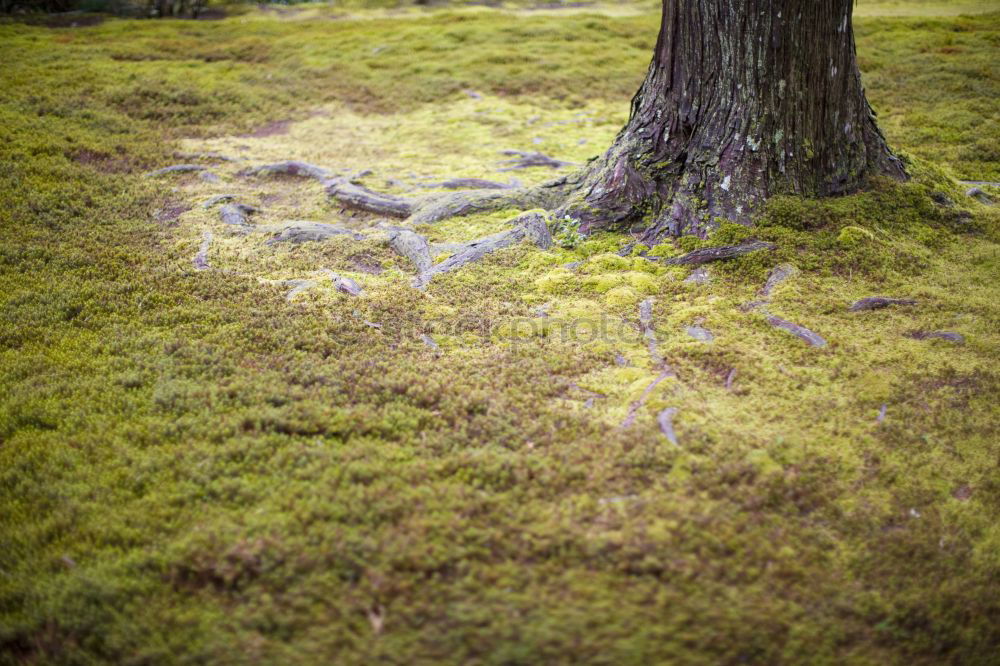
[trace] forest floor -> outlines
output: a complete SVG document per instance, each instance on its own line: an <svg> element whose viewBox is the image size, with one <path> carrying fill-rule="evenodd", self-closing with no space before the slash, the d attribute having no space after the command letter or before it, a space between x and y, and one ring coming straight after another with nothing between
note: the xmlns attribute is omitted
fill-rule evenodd
<svg viewBox="0 0 1000 666"><path fill-rule="evenodd" d="M391 249L382 219L333 204L315 179L247 172L284 159L308 162L400 196L418 196L455 177L538 183L575 167L510 169L505 151L539 152L578 165L601 152L622 125L655 41L658 15L650 5L547 11L472 9L410 12L250 11L219 21L120 21L76 28L0 23L0 664L802 664L990 664L1000 643L1000 209L967 196L964 181L1000 181L1000 12L994 2L859 3L856 30L865 84L891 144L909 160L911 183L878 182L858 195L825 201L777 198L753 230L726 224L709 240L683 239L649 249L658 258L756 238L777 246L699 270L620 253L633 240L627 232L582 237L554 223L555 248L517 244L413 289L414 266ZM441 260L462 243L508 229L514 210L418 226ZM287 242L304 220L352 231L315 242ZM217 194L257 208L243 227L223 224ZM773 325L772 315L810 329L827 342L817 348ZM849 311L850 304L875 295L916 301L873 311ZM146 175L177 163L195 163L202 171ZM762 287L780 266L788 276L763 297Z"/></svg>

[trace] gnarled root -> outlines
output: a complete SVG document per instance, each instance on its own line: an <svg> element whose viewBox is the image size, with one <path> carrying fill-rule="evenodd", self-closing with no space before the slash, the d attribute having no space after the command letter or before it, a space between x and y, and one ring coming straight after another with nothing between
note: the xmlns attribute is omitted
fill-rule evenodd
<svg viewBox="0 0 1000 666"><path fill-rule="evenodd" d="M851 305L848 309L851 312L866 311L886 308L892 306L902 306L915 305L918 301L911 299L903 299L879 297L868 297L860 300Z"/></svg>
<svg viewBox="0 0 1000 666"><path fill-rule="evenodd" d="M285 161L277 163L264 165L243 171L240 175L255 175L259 176L280 175L294 176L311 178L324 181L336 175L329 170L322 167L299 161Z"/></svg>
<svg viewBox="0 0 1000 666"><path fill-rule="evenodd" d="M348 236L354 240L363 240L364 236L351 230L325 223L303 221L299 221L290 224L281 230L277 235L266 241L265 245L272 245L283 242L298 243L317 241L323 241L336 236Z"/></svg>
<svg viewBox="0 0 1000 666"><path fill-rule="evenodd" d="M425 238L407 229L390 231L390 245L396 252L410 260L417 269L418 274L422 274L430 270L433 265L433 260L429 243Z"/></svg>
<svg viewBox="0 0 1000 666"><path fill-rule="evenodd" d="M427 183L420 185L420 187L429 188L436 188L460 190L502 189L500 190L514 189L516 185L507 183L503 183L477 178L455 178L436 183Z"/></svg>
<svg viewBox="0 0 1000 666"><path fill-rule="evenodd" d="M249 215L256 213L258 209L249 205L236 203L238 204L226 204L220 208L220 215L221 221L225 224L237 227L245 233L249 232L252 226L249 221Z"/></svg>
<svg viewBox="0 0 1000 666"><path fill-rule="evenodd" d="M539 167L545 167L557 169L566 166L572 166L573 163L562 161L543 154L539 152L525 152L514 150L506 150L502 153L513 158L502 163L509 166L499 171L509 171L528 168Z"/></svg>
<svg viewBox="0 0 1000 666"><path fill-rule="evenodd" d="M456 270L468 264L479 260L491 253L513 245L527 238L543 249L552 246L552 240L543 215L536 213L527 213L513 220L514 229L489 236L469 243L463 248L442 262L432 266L418 275L413 282L414 288L423 289L435 276Z"/></svg>
<svg viewBox="0 0 1000 666"><path fill-rule="evenodd" d="M788 332L802 340L812 347L825 347L827 344L826 340L816 333L804 327L773 315L767 315L767 321L770 325Z"/></svg>
<svg viewBox="0 0 1000 666"><path fill-rule="evenodd" d="M774 250L777 246L771 243L760 241L751 241L740 245L705 248L691 252L680 257L667 259L665 263L676 265L697 265L734 258L762 250Z"/></svg>
<svg viewBox="0 0 1000 666"><path fill-rule="evenodd" d="M382 215L399 218L408 218L411 224L429 224L453 217L508 209L555 208L563 202L576 183L573 177L563 177L532 188L486 189L472 190L443 194L434 194L421 197L403 197L374 191L344 180L338 180L327 183L327 192L330 197L347 207Z"/></svg>
<svg viewBox="0 0 1000 666"><path fill-rule="evenodd" d="M373 191L362 186L343 180L335 180L327 184L327 194L338 202L347 207L381 215L399 218L408 218L413 212L417 200Z"/></svg>

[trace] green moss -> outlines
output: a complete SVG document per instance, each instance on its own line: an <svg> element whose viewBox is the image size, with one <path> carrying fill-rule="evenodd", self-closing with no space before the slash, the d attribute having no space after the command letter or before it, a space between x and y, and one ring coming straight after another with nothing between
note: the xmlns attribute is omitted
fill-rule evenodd
<svg viewBox="0 0 1000 666"><path fill-rule="evenodd" d="M619 286L606 291L604 298L604 302L610 307L615 308L625 308L634 306L640 301L640 293L635 288L627 286Z"/></svg>
<svg viewBox="0 0 1000 666"><path fill-rule="evenodd" d="M546 274L535 280L535 285L541 292L554 294L567 293L575 287L576 283L576 279L572 272L565 269L557 269Z"/></svg>
<svg viewBox="0 0 1000 666"><path fill-rule="evenodd" d="M342 169L372 168L371 186L396 177L413 186L457 175L497 178L499 151L527 145L580 163L612 140L645 69L658 17L653 6L640 16L515 14L483 9L337 19L324 7L280 16L255 11L221 22L109 22L90 28L56 30L7 22L1 25L0 190L0 501L0 660L33 663L330 663L549 663L992 663L1000 565L996 350L1000 344L996 265L1000 212L966 199L951 173L995 180L992 62L997 16L857 20L867 86L893 144L911 150L911 184L874 183L861 194L824 201L774 200L755 229L723 224L708 241L689 239L652 248L657 257L755 235L779 248L712 265L709 285L681 283L690 270L616 255L632 238L609 232L552 252L519 244L413 291L411 266L378 240L265 246L266 235L231 236L199 202L225 187L262 206L260 225L315 218L361 228L372 220L329 207L318 184L236 177L243 164L213 165L224 182L139 177L182 152L218 150L260 162L299 157ZM831 343L818 351L744 310L775 265L788 262L800 271L772 293L768 311L819 332ZM507 229L510 211L449 221L423 230L441 244ZM677 376L662 381L638 327L637 303L651 296L657 347ZM872 294L916 299L919 305L852 314L847 305ZM362 299L335 292L321 268L354 277L366 288ZM195 272L191 261L205 230L213 231L212 272ZM662 437L655 416L673 406L679 448ZM908 337L916 330L954 330L966 344ZM288 117L287 134L241 137L247 130ZM282 280L305 278L318 282L289 303ZM697 323L716 335L711 346L690 338L683 329ZM538 170L518 173L528 183L553 176ZM631 428L621 424L643 394Z"/></svg>
<svg viewBox="0 0 1000 666"><path fill-rule="evenodd" d="M841 229L837 237L837 242L842 246L846 248L854 248L867 243L871 243L875 241L875 236L871 231L855 226L847 226Z"/></svg>

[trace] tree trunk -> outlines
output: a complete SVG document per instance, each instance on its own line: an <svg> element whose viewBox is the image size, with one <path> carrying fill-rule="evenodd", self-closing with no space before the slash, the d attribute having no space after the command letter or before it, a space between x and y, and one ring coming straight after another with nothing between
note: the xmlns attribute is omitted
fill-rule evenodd
<svg viewBox="0 0 1000 666"><path fill-rule="evenodd" d="M822 197L856 192L872 174L906 178L902 163L890 152L865 96L856 59L851 15L854 0L664 0L661 27L654 57L645 80L633 100L630 118L610 149L590 165L579 185L557 213L581 220L581 231L630 227L643 229L645 243L667 235L695 234L703 237L722 219L748 224L767 198L780 192Z"/></svg>

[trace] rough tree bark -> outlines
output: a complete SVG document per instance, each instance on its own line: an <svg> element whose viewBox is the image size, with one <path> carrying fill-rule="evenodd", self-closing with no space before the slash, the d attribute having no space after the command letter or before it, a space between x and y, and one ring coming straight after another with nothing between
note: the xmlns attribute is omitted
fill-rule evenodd
<svg viewBox="0 0 1000 666"><path fill-rule="evenodd" d="M865 96L856 59L852 21L853 0L664 0L660 33L647 77L633 100L630 119L608 151L589 166L581 184L558 211L581 220L583 231L638 225L645 230L644 240L687 234L705 235L719 218L747 224L768 197L782 192L822 197L856 192L873 173L906 178L903 166L888 148Z"/></svg>

